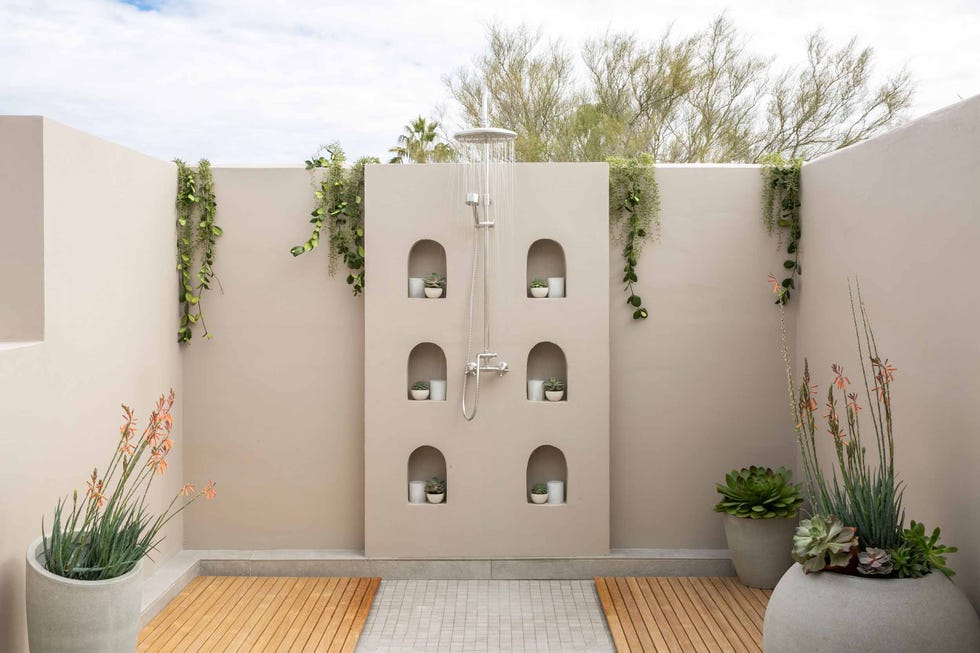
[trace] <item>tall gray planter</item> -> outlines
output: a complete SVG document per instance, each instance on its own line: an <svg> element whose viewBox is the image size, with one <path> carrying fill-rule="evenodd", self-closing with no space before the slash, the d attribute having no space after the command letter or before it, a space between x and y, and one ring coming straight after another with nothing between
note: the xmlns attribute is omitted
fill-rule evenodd
<svg viewBox="0 0 980 653"><path fill-rule="evenodd" d="M31 653L133 653L136 648L140 625L142 577L142 562L137 563L133 570L122 576L104 581L83 581L63 578L47 571L40 562L43 556L42 539L38 538L27 548L26 593L29 646Z"/></svg>
<svg viewBox="0 0 980 653"><path fill-rule="evenodd" d="M800 564L794 564L778 583L769 600L763 627L763 647L766 653L824 653L832 651L859 651L863 653L892 653L903 651L946 653L975 653L980 650L980 620L969 601L950 579L936 571L920 579L872 579L827 572L805 574Z"/></svg>
<svg viewBox="0 0 980 653"><path fill-rule="evenodd" d="M797 524L797 518L750 519L724 514L725 534L732 557L733 566L740 581L749 587L772 589L793 563L790 553L792 548L792 540Z"/></svg>

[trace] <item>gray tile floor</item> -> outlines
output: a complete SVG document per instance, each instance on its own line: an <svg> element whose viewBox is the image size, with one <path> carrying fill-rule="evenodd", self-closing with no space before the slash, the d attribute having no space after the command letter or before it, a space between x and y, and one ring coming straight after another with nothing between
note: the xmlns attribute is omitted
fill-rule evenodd
<svg viewBox="0 0 980 653"><path fill-rule="evenodd" d="M454 652L469 653L485 652L542 653L565 652L613 652L614 648L593 582L581 580L564 581L492 580L453 581L449 580L388 580L382 581L357 648L360 653Z"/></svg>

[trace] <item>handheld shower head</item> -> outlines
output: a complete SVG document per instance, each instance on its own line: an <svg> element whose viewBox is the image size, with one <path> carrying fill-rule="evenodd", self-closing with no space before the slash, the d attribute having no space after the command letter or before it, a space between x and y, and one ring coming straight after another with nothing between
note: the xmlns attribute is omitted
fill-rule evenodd
<svg viewBox="0 0 980 653"><path fill-rule="evenodd" d="M480 222L479 211L478 207L480 203L480 195L477 193L468 193L466 197L466 204L472 208L474 222L475 226L480 227Z"/></svg>

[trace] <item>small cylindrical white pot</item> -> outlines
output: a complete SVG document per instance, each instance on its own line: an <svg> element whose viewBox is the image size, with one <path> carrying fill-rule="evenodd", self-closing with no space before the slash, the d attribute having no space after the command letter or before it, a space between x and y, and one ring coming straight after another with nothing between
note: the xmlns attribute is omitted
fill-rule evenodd
<svg viewBox="0 0 980 653"><path fill-rule="evenodd" d="M565 295L565 277L548 277L548 298L563 298Z"/></svg>
<svg viewBox="0 0 980 653"><path fill-rule="evenodd" d="M431 493L427 493L426 498L429 503L435 504L439 504L443 502L445 497L445 493L435 494Z"/></svg>
<svg viewBox="0 0 980 653"><path fill-rule="evenodd" d="M427 298L440 298L443 293L443 288L435 287L437 288L425 287L424 289L424 293Z"/></svg>
<svg viewBox="0 0 980 653"><path fill-rule="evenodd" d="M425 287L423 278L414 278L410 277L408 280L408 292L410 298L425 298Z"/></svg>
<svg viewBox="0 0 980 653"><path fill-rule="evenodd" d="M565 390L549 391L545 390L545 395L548 401L556 402L561 401L564 395Z"/></svg>
<svg viewBox="0 0 980 653"><path fill-rule="evenodd" d="M544 401L544 379L528 379L527 384L527 398L531 401Z"/></svg>
<svg viewBox="0 0 980 653"><path fill-rule="evenodd" d="M564 481L558 480L547 481L546 485L548 490L547 503L552 504L562 504L565 500L565 485Z"/></svg>
<svg viewBox="0 0 980 653"><path fill-rule="evenodd" d="M537 298L546 298L549 294L549 288L545 287L530 287L530 292L532 297Z"/></svg>
<svg viewBox="0 0 980 653"><path fill-rule="evenodd" d="M425 489L426 481L422 480L409 481L409 502L413 504L424 504L426 501L426 494Z"/></svg>
<svg viewBox="0 0 980 653"><path fill-rule="evenodd" d="M434 401L446 401L446 393L447 389L446 380L435 379L429 381L430 389L429 400Z"/></svg>
<svg viewBox="0 0 980 653"><path fill-rule="evenodd" d="M430 390L419 390L411 389L411 395L414 400L424 400L428 399L430 394Z"/></svg>
<svg viewBox="0 0 980 653"><path fill-rule="evenodd" d="M106 653L131 653L136 650L140 624L142 584L142 561L138 562L134 568L122 576L102 581L86 581L63 578L48 571L42 566L43 549L42 540L38 537L27 550L26 601L29 648L32 653L76 653L80 651Z"/></svg>
<svg viewBox="0 0 980 653"><path fill-rule="evenodd" d="M543 494L539 494L531 493L530 495L532 503L537 504L543 504L547 502L549 495L548 493Z"/></svg>

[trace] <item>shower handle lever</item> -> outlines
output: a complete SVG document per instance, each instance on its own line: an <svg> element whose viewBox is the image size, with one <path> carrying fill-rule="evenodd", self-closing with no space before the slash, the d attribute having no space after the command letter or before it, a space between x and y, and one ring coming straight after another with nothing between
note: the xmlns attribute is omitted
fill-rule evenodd
<svg viewBox="0 0 980 653"><path fill-rule="evenodd" d="M484 364L483 359L488 359L497 357L497 353L484 352L477 355L477 360L468 362L465 371L466 375L476 374L478 369L481 372L496 372L501 376L509 372L509 365L505 362L501 362L495 365Z"/></svg>

